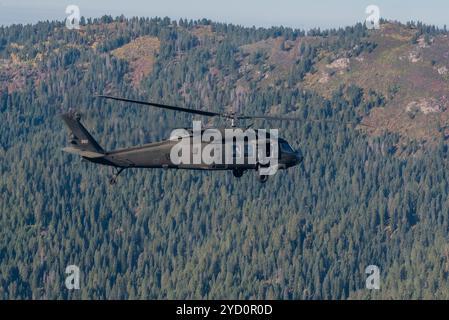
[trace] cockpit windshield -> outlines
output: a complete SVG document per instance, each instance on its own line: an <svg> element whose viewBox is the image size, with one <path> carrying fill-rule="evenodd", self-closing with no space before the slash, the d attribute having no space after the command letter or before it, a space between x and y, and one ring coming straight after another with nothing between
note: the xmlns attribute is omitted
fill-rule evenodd
<svg viewBox="0 0 449 320"><path fill-rule="evenodd" d="M279 143L279 147L282 153L283 152L290 153L294 153L293 149L291 147L288 143L284 141L280 141Z"/></svg>

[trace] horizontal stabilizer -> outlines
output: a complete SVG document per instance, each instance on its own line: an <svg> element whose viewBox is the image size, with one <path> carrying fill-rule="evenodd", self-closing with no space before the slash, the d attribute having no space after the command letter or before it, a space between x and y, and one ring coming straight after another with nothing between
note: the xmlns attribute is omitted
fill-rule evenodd
<svg viewBox="0 0 449 320"><path fill-rule="evenodd" d="M67 148L63 148L62 151L69 153L78 155L84 157L93 159L96 158L101 158L105 156L105 154L89 151L85 151L72 147L65 147Z"/></svg>

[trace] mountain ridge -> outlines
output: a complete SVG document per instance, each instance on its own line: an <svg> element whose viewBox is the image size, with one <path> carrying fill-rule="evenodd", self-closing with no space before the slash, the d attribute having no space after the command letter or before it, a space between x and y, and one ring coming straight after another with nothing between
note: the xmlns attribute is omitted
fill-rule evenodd
<svg viewBox="0 0 449 320"><path fill-rule="evenodd" d="M447 299L449 295L449 176L448 148L441 134L425 144L375 117L388 116L392 109L405 110L409 104L416 121L443 115L423 93L411 90L408 82L390 90L389 82L365 77L365 72L374 70L392 81L406 64L443 85L439 72L441 61L431 62L433 55L440 56L438 40L446 31L420 24L398 25L382 21L384 30L370 31L360 24L339 30L312 30L307 33L286 28L259 29L202 21L175 21L159 18L146 19L106 18L82 21L80 31L65 29L63 22L44 22L33 25L0 28L0 190L0 298L5 299ZM108 168L85 163L61 151L70 138L58 115L71 108L82 112L85 126L106 151L165 139L172 128L189 126L193 116L93 98L97 92L216 111L228 108L251 114L273 113L298 117L304 121L281 123L254 122L254 126L276 126L293 147L304 151L302 165L272 176L263 187L250 173L236 180L229 172L211 172L128 169L113 188L108 183ZM78 265L81 272L81 290L65 290L66 266ZM381 269L381 290L367 290L365 269L372 264ZM374 119L386 127L373 131L344 125ZM141 50L149 50L142 79L133 63L141 58ZM434 46L418 49L422 56L408 56L420 42L434 39ZM379 70L378 63L390 63L392 70ZM409 100L394 106L400 92ZM322 78L322 72L331 72L327 83ZM224 125L219 121L211 120L211 125ZM382 38L382 31L393 35Z"/></svg>

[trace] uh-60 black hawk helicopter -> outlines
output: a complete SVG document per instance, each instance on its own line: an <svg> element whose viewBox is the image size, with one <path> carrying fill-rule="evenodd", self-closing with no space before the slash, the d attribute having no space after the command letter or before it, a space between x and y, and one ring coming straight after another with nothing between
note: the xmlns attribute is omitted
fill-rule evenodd
<svg viewBox="0 0 449 320"><path fill-rule="evenodd" d="M262 173L262 168L268 166L257 161L253 162L247 161L249 141L245 140L243 157L243 163L220 161L213 163L174 163L170 156L172 148L179 143L180 137L133 147L109 151L105 151L90 134L80 121L81 117L76 110L60 115L70 130L70 147L66 147L62 151L78 155L87 160L94 163L110 166L117 170L110 180L110 184L115 184L118 176L124 170L130 168L152 168L175 169L206 170L232 170L234 176L239 178L248 170L258 170L259 181L263 183L268 180L269 174ZM96 97L144 105L210 117L219 117L231 120L231 127L235 129L237 120L247 120L256 119L286 121L301 121L297 118L260 115L244 115L233 112L229 113L220 113L180 107L103 95L99 95ZM276 169L286 169L298 165L304 159L300 149L294 150L285 139L277 138L276 159ZM234 152L233 156L236 156L235 140L228 141L224 138L213 143L221 143L225 150L226 145L233 144ZM190 151L189 157L193 157L196 151L194 146ZM268 155L272 149L268 144L265 149ZM189 130L188 135L193 136L193 130ZM214 129L222 133L226 129ZM255 129L256 139L259 131ZM268 134L267 141L272 142ZM203 147L205 142L200 142Z"/></svg>

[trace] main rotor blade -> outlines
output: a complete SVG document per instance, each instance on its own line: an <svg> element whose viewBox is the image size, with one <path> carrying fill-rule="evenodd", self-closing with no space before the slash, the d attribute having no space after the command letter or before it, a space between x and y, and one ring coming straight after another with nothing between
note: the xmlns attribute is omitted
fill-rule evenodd
<svg viewBox="0 0 449 320"><path fill-rule="evenodd" d="M257 119L270 120L289 121L303 121L303 119L290 117L284 117L272 116L258 115L254 116L244 115L236 115L236 118L244 120L245 119Z"/></svg>
<svg viewBox="0 0 449 320"><path fill-rule="evenodd" d="M105 95L97 95L96 97L114 100L145 105L166 109L183 112L201 115L206 116L213 116L211 117L220 116L225 116L225 115L218 113L193 109L179 107L162 104L155 103L151 102L141 101L123 98Z"/></svg>
<svg viewBox="0 0 449 320"><path fill-rule="evenodd" d="M250 116L248 115L237 115L236 118L241 119L259 119L264 120L285 121L289 121L316 122L324 122L337 123L341 124L342 122L337 120L325 119L304 119L292 117L267 116L263 115ZM373 126L368 124L360 123L352 123L346 122L348 123L343 123L345 124L365 126L368 127L375 128L377 128Z"/></svg>
<svg viewBox="0 0 449 320"><path fill-rule="evenodd" d="M106 95L97 95L96 97L120 101L139 104L146 105L169 110L178 111L205 116L216 117L222 117L232 119L232 118L237 119L243 120L254 119L269 120L280 121L301 121L305 122L309 121L318 122L325 122L342 123L341 121L326 119L304 119L292 117L271 116L267 115L254 115L256 116L248 115L236 115L225 113L220 113L180 107L156 103L136 100L129 99ZM366 127L377 128L368 124L360 123L346 123L346 124L366 126Z"/></svg>

